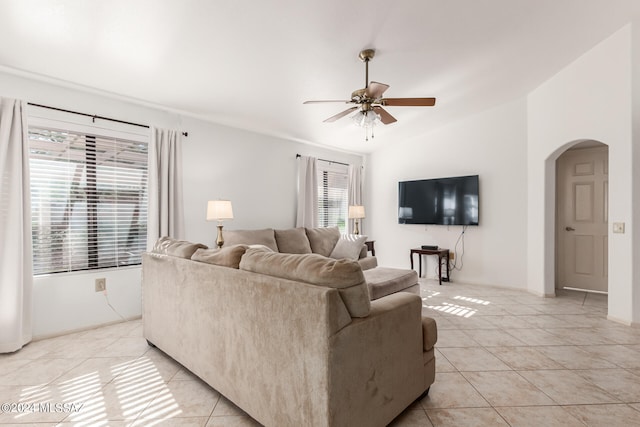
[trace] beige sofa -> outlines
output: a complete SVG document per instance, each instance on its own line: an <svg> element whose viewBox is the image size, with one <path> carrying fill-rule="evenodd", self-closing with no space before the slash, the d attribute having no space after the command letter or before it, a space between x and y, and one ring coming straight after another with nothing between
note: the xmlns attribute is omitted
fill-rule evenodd
<svg viewBox="0 0 640 427"><path fill-rule="evenodd" d="M143 254L143 321L145 338L198 376L265 426L385 426L428 389L435 377L434 345L437 339L435 320L422 316L422 300L415 294L398 292L371 302L362 270L357 261L331 259L318 254L283 254L239 244L226 246L221 250L206 250L203 246L166 239L157 244L154 252Z"/></svg>
<svg viewBox="0 0 640 427"><path fill-rule="evenodd" d="M228 230L224 232L225 246L240 244L254 245L258 244L263 245L276 252L297 254L314 253L329 257L346 256L357 260L364 271L378 266L376 256L368 256L367 248L364 242L367 236L361 236L360 240L355 239L347 240L343 239L337 227L327 227L307 228L300 227L287 229L276 229ZM341 243L340 248L336 251L337 243Z"/></svg>
<svg viewBox="0 0 640 427"><path fill-rule="evenodd" d="M377 257L369 255L365 244L366 236L341 236L338 227L300 228L284 229L231 230L225 232L225 246L240 244L255 245L262 245L276 252L299 254L314 253L329 257L340 258L344 257L357 260L364 272L366 281L369 287L371 301L399 291L421 294L418 282L418 275L412 270L382 267L378 267Z"/></svg>

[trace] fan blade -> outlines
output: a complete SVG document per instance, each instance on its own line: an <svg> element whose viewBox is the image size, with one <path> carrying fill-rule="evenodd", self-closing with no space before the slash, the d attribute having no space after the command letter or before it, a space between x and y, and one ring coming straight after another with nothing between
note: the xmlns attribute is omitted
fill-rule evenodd
<svg viewBox="0 0 640 427"><path fill-rule="evenodd" d="M380 100L380 104L384 106L434 106L437 98L384 98Z"/></svg>
<svg viewBox="0 0 640 427"><path fill-rule="evenodd" d="M307 104L326 103L349 103L352 101L350 100L311 100L303 102L303 104Z"/></svg>
<svg viewBox="0 0 640 427"><path fill-rule="evenodd" d="M333 122L358 109L358 107L354 106L333 116L332 116L322 122Z"/></svg>
<svg viewBox="0 0 640 427"><path fill-rule="evenodd" d="M374 112L380 115L380 119L382 123L386 125L398 121L394 117L381 107L379 106L374 106L373 108Z"/></svg>
<svg viewBox="0 0 640 427"><path fill-rule="evenodd" d="M371 81L369 85L365 90L365 94L368 98L376 100L380 98L383 94L389 87L389 85L372 81Z"/></svg>

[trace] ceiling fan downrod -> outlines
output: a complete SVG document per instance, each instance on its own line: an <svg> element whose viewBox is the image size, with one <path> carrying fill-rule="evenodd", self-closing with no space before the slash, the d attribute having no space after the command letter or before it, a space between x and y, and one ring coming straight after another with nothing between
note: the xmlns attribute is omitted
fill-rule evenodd
<svg viewBox="0 0 640 427"><path fill-rule="evenodd" d="M365 89L368 88L369 81L368 74L368 66L369 62L375 55L375 50L373 49L365 49L360 52L358 56L361 61L365 62Z"/></svg>

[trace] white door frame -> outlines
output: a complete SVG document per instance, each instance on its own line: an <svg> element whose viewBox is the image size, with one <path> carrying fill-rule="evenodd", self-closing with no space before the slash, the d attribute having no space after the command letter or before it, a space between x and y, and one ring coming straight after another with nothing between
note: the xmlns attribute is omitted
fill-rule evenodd
<svg viewBox="0 0 640 427"><path fill-rule="evenodd" d="M608 188L592 188L592 197L596 196L603 211L592 211L591 216L597 221L593 223L586 223L580 227L580 220L573 221L565 217L566 211L571 205L570 201L564 204L558 198L567 191L565 179L580 180L580 175L585 175L586 178L605 175L605 182L608 171L608 159L602 166L602 155L608 157L608 145L593 141L588 141L574 145L560 154L556 160L556 174L570 172L560 170L560 161L563 155L568 155L570 149L580 145L581 150L572 151L576 155L584 158L585 163L577 165L590 171L577 171L568 176L556 176L555 255L555 289L571 286L584 291L598 293L607 293L607 265L608 195ZM579 228L588 235L593 232L596 239L592 242L594 251L592 255L596 257L589 263L582 263L586 274L590 270L595 276L584 276L584 284L580 278L581 273L574 277L569 271L565 271L569 266L566 258L571 252L569 247L564 247L572 240L567 240L567 232L564 228L568 224L573 227ZM600 157L600 163L591 163ZM562 271L569 276L563 277ZM599 244L599 237L603 239ZM576 282L575 287L572 281ZM604 225L600 222L604 220ZM583 286L578 286L581 282Z"/></svg>

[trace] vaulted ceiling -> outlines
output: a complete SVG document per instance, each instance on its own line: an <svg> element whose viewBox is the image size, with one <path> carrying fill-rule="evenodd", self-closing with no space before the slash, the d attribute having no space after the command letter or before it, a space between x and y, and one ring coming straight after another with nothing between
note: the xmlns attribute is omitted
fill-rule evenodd
<svg viewBox="0 0 640 427"><path fill-rule="evenodd" d="M638 0L329 0L319 1L285 0L179 0L0 0L0 66L6 71L54 79L126 97L223 124L289 139L367 153L395 141L421 135L460 118L523 96L606 37L630 22L640 7ZM387 107L399 122L386 126L376 126L375 139L365 142L363 129L355 127L348 116L332 124L321 121L349 107L343 104L302 105L308 99L349 99L351 92L365 86L364 65L356 56L364 48L376 48L376 55L369 67L369 79L389 84L386 97L437 97L436 107Z"/></svg>

